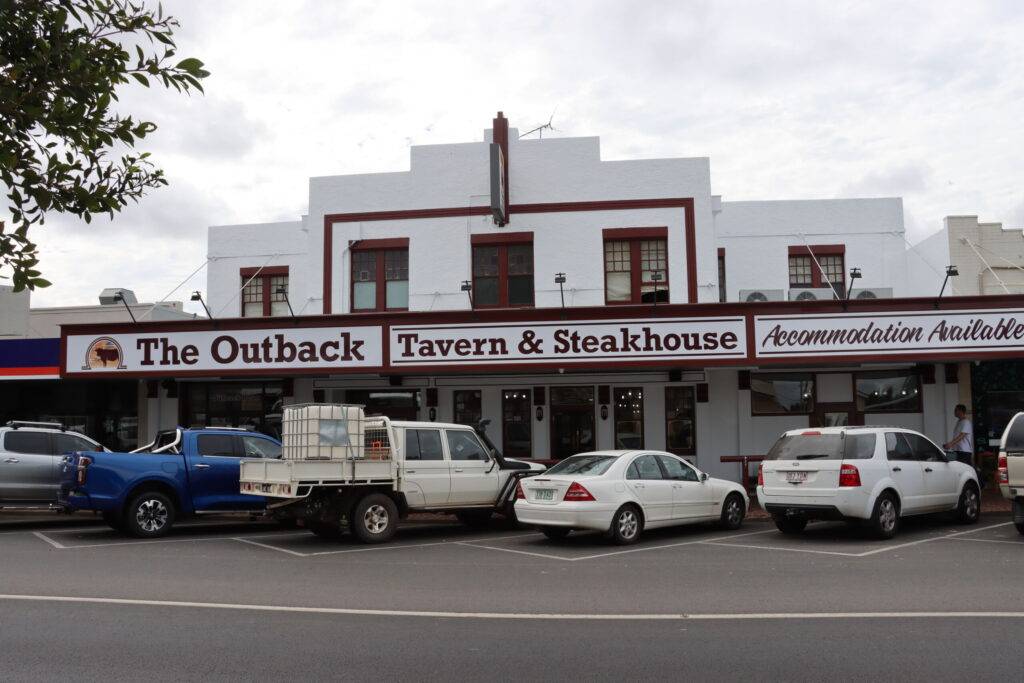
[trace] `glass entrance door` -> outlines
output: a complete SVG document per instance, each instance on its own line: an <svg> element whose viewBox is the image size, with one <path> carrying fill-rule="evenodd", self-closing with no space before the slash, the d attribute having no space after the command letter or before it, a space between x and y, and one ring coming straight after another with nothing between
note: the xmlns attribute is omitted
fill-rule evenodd
<svg viewBox="0 0 1024 683"><path fill-rule="evenodd" d="M863 424L862 414L856 410L856 404L852 403L820 403L816 404L814 413L812 414L811 427L831 427L854 426Z"/></svg>
<svg viewBox="0 0 1024 683"><path fill-rule="evenodd" d="M551 401L550 429L551 433L551 458L559 460L578 453L595 449L594 387L552 387L550 391Z"/></svg>

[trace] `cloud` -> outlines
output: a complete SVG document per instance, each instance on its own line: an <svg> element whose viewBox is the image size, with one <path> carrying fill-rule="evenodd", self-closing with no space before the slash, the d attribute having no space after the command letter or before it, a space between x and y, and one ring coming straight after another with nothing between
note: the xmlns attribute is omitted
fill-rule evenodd
<svg viewBox="0 0 1024 683"><path fill-rule="evenodd" d="M922 192L928 188L931 174L928 168L922 165L914 163L908 163L896 167L869 172L856 181L844 186L838 196L849 197L905 196Z"/></svg>

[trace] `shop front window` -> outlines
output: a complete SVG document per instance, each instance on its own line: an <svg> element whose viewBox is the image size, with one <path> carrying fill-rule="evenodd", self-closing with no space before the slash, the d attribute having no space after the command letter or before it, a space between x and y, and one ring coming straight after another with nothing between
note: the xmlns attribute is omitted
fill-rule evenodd
<svg viewBox="0 0 1024 683"><path fill-rule="evenodd" d="M890 371L857 373L856 378L857 402L858 411L865 413L915 413L921 411L920 378L916 372L908 371Z"/></svg>
<svg viewBox="0 0 1024 683"><path fill-rule="evenodd" d="M615 415L614 431L615 449L642 449L644 445L644 420L643 401L644 397L642 388L633 387L631 388L616 388L614 392Z"/></svg>
<svg viewBox="0 0 1024 683"><path fill-rule="evenodd" d="M208 427L236 427L249 428L280 439L283 402L283 388L280 382L189 382L181 384L183 397L182 406L183 421L187 426Z"/></svg>
<svg viewBox="0 0 1024 683"><path fill-rule="evenodd" d="M666 438L666 450L672 453L680 455L695 455L695 391L693 386L670 386L665 388Z"/></svg>
<svg viewBox="0 0 1024 683"><path fill-rule="evenodd" d="M532 438L531 403L531 391L527 389L512 389L502 391L502 415L503 455L508 457L525 458L533 457Z"/></svg>
<svg viewBox="0 0 1024 683"><path fill-rule="evenodd" d="M344 391L344 402L353 405L363 405L366 416L377 415L382 415L394 420L418 420L420 400L420 394L418 390L398 389L381 389L359 390L348 389Z"/></svg>
<svg viewBox="0 0 1024 683"><path fill-rule="evenodd" d="M583 452L595 450L595 397L594 386L579 386L577 387L550 387L550 412L551 458L560 459Z"/></svg>
<svg viewBox="0 0 1024 683"><path fill-rule="evenodd" d="M481 395L481 390L457 390L453 392L454 411L453 409L454 422L458 424L462 424L475 427L482 420Z"/></svg>
<svg viewBox="0 0 1024 683"><path fill-rule="evenodd" d="M814 382L812 374L798 373L753 373L750 378L751 400L751 413L757 415L810 414L814 408Z"/></svg>

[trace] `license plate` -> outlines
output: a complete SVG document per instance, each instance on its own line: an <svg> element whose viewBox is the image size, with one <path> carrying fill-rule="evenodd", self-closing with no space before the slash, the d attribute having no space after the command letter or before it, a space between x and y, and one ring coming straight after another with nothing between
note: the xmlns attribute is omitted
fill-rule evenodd
<svg viewBox="0 0 1024 683"><path fill-rule="evenodd" d="M535 489L534 494L535 500L542 501L554 501L554 489Z"/></svg>
<svg viewBox="0 0 1024 683"><path fill-rule="evenodd" d="M786 472L786 481L790 483L802 483L806 481L808 476L808 472Z"/></svg>

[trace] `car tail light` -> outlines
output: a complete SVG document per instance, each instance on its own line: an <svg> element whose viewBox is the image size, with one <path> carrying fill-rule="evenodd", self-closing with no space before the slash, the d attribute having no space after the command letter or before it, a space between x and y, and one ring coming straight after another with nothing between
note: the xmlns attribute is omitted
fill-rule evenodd
<svg viewBox="0 0 1024 683"><path fill-rule="evenodd" d="M595 499L591 493L584 487L577 482L573 482L569 487L564 496L563 501L575 501L580 502L591 501L595 501Z"/></svg>
<svg viewBox="0 0 1024 683"><path fill-rule="evenodd" d="M515 499L520 500L525 500L526 498L525 493L521 485L521 481L517 481L515 493Z"/></svg>
<svg viewBox="0 0 1024 683"><path fill-rule="evenodd" d="M998 474L998 484L1009 484L1008 469L1008 460L1006 454L1001 454L998 458L997 470Z"/></svg>
<svg viewBox="0 0 1024 683"><path fill-rule="evenodd" d="M844 464L840 467L839 482L839 487L857 487L861 486L861 481L858 469L854 465Z"/></svg>
<svg viewBox="0 0 1024 683"><path fill-rule="evenodd" d="M765 485L763 468L763 464L759 464L758 468L757 483L758 486L763 486Z"/></svg>
<svg viewBox="0 0 1024 683"><path fill-rule="evenodd" d="M78 460L76 481L79 486L84 485L86 481L87 471L88 467L92 464L92 459L87 456L80 456Z"/></svg>

